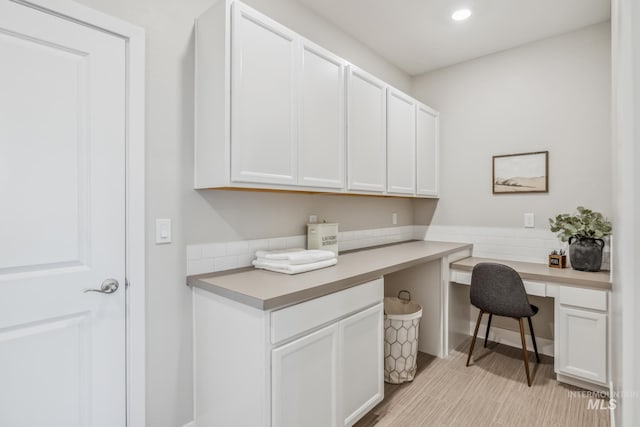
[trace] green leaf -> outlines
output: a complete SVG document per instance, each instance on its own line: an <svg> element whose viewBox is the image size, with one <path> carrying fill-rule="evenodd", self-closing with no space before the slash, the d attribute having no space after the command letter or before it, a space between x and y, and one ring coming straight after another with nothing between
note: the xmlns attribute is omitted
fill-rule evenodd
<svg viewBox="0 0 640 427"><path fill-rule="evenodd" d="M577 214L569 214L563 213L559 214L554 218L549 218L549 225L552 232L557 233L558 237L563 241L568 241L571 236L582 236L598 238L602 238L611 234L612 230L612 225L610 221L599 212L595 212L582 206L577 206Z"/></svg>

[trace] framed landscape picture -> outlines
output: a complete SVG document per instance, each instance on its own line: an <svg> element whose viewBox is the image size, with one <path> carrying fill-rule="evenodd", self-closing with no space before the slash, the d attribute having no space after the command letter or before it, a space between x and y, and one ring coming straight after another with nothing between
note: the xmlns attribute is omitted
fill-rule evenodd
<svg viewBox="0 0 640 427"><path fill-rule="evenodd" d="M493 156L493 194L516 193L543 193L548 192L548 151L536 152Z"/></svg>

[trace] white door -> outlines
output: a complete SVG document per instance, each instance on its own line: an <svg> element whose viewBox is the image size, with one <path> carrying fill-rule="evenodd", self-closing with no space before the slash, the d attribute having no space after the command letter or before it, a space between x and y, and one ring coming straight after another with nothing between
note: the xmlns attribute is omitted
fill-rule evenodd
<svg viewBox="0 0 640 427"><path fill-rule="evenodd" d="M269 18L240 3L233 3L232 39L231 144L231 173L233 182L284 184L296 184L297 179L296 114L296 85L297 47L295 34Z"/></svg>
<svg viewBox="0 0 640 427"><path fill-rule="evenodd" d="M423 105L419 104L417 108L417 145L416 149L417 167L417 195L438 196L439 156L439 113Z"/></svg>
<svg viewBox="0 0 640 427"><path fill-rule="evenodd" d="M0 1L0 308L0 425L13 427L62 426L116 427L125 425L125 157L125 43L123 39L13 2ZM82 291L91 288L99 288L106 279L117 281L120 289L110 294Z"/></svg>
<svg viewBox="0 0 640 427"><path fill-rule="evenodd" d="M409 194L414 194L416 186L416 133L415 124L416 120L415 101L404 94L395 90L389 89L387 96L387 187L388 193Z"/></svg>
<svg viewBox="0 0 640 427"><path fill-rule="evenodd" d="M348 107L348 134L347 138L348 154L348 165L347 169L349 189L374 192L384 192L386 179L386 87L385 83L357 69L350 67L349 71L347 101Z"/></svg>
<svg viewBox="0 0 640 427"><path fill-rule="evenodd" d="M317 46L305 41L302 47L302 56L300 78L300 93L299 162L299 184L307 186L331 188L344 188L345 148L344 65L343 60Z"/></svg>
<svg viewBox="0 0 640 427"><path fill-rule="evenodd" d="M339 378L340 382L341 400L341 426L351 426L382 400L384 396L383 359L383 305L379 304L373 307L356 314L340 322L341 366Z"/></svg>
<svg viewBox="0 0 640 427"><path fill-rule="evenodd" d="M339 334L338 324L333 324L280 347L272 351L272 425L280 427L335 427L338 418L336 405L337 397L338 334Z"/></svg>

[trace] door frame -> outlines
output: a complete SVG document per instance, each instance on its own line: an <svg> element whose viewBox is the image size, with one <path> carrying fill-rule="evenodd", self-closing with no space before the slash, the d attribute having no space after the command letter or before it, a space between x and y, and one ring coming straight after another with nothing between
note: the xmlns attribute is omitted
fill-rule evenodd
<svg viewBox="0 0 640 427"><path fill-rule="evenodd" d="M69 0L9 0L17 3L84 25L115 35L125 40L126 48L126 146L125 163L126 187L125 191L126 221L126 297L126 411L127 427L144 427L146 423L146 414L145 401L146 397L145 328L146 263L145 236L145 32L142 28Z"/></svg>

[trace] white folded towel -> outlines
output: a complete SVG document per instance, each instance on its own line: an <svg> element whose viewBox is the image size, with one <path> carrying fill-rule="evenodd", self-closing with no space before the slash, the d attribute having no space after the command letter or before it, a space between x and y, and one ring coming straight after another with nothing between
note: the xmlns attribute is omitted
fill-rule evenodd
<svg viewBox="0 0 640 427"><path fill-rule="evenodd" d="M292 249L270 251L257 251L256 256L259 261L267 261L285 265L296 265L312 263L336 258L334 251L312 249L314 250L306 250L299 248L294 248Z"/></svg>
<svg viewBox="0 0 640 427"><path fill-rule="evenodd" d="M257 259L253 261L253 265L257 268L264 269L276 272L288 274L296 274L332 266L337 264L337 258L332 258L334 259L325 260L312 263L292 265L276 263L269 261Z"/></svg>

